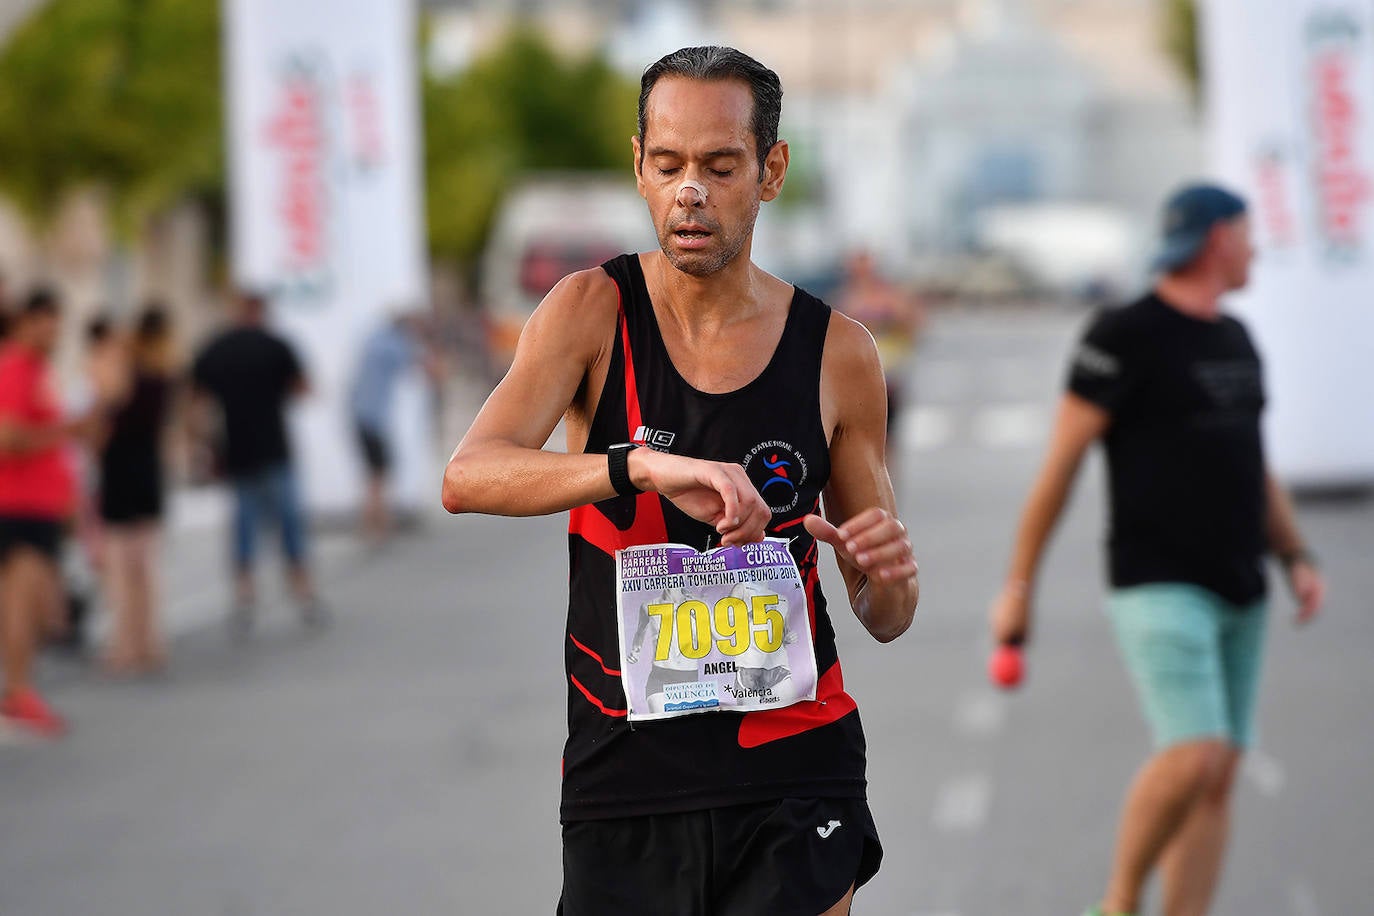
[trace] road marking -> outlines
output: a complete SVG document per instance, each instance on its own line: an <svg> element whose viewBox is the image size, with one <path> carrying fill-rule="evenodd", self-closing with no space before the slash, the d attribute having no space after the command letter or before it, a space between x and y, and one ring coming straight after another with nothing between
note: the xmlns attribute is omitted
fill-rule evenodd
<svg viewBox="0 0 1374 916"><path fill-rule="evenodd" d="M983 408L975 414L973 422L973 435L975 442L981 446L995 448L1024 448L1039 444L1043 439L1047 429L1047 419L1044 409L1037 403L999 405Z"/></svg>
<svg viewBox="0 0 1374 916"><path fill-rule="evenodd" d="M1321 916L1321 911L1316 902L1315 897L1310 885L1305 880L1300 878L1291 883L1289 888L1291 905L1294 916Z"/></svg>
<svg viewBox="0 0 1374 916"><path fill-rule="evenodd" d="M966 736L974 738L989 738L999 733L1005 721L1006 711L1006 703L1002 697L984 688L965 690L960 696L955 708L954 721L956 730Z"/></svg>
<svg viewBox="0 0 1374 916"><path fill-rule="evenodd" d="M990 806L992 786L990 781L983 773L953 778L944 783L938 792L932 819L933 825L942 832L957 833L976 832L985 822Z"/></svg>
<svg viewBox="0 0 1374 916"><path fill-rule="evenodd" d="M1256 749L1248 755L1244 765L1244 771L1259 792L1267 798L1275 798L1281 793L1286 783L1286 771L1280 761L1261 750Z"/></svg>
<svg viewBox="0 0 1374 916"><path fill-rule="evenodd" d="M927 406L918 406L904 412L899 423L903 444L906 449L913 451L930 451L946 445L953 437L954 426L950 410L946 408Z"/></svg>

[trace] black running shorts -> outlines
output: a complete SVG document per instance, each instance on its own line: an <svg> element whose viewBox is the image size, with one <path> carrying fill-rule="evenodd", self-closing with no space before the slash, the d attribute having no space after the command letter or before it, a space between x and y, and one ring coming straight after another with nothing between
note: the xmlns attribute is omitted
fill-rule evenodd
<svg viewBox="0 0 1374 916"><path fill-rule="evenodd" d="M55 520L25 517L0 516L0 562L4 561L12 550L21 547L28 547L55 561L59 558L63 533L63 524Z"/></svg>
<svg viewBox="0 0 1374 916"><path fill-rule="evenodd" d="M379 432L364 425L358 423L356 430L359 445L367 468L371 475L384 475L389 472L391 465L391 455L387 442Z"/></svg>
<svg viewBox="0 0 1374 916"><path fill-rule="evenodd" d="M870 810L865 800L849 798L782 799L776 801L682 813L571 822L564 825L564 886L557 914L568 916L818 916L840 901L851 886L863 886L877 871L883 854Z"/></svg>

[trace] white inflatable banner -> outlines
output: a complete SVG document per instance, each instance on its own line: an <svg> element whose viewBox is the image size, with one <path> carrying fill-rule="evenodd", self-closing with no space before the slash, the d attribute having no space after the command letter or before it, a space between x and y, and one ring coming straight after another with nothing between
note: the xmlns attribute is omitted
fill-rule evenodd
<svg viewBox="0 0 1374 916"><path fill-rule="evenodd" d="M335 514L361 504L363 469L347 401L363 341L397 309L422 307L428 302L422 224L415 14L412 0L224 0L224 22L230 170L232 271L237 284L266 291L272 299L272 323L293 341L306 364L313 392L292 415L293 442L310 509ZM424 387L417 368L400 381L392 407L394 501L413 509L434 496L436 484Z"/></svg>
<svg viewBox="0 0 1374 916"><path fill-rule="evenodd" d="M1248 290L1236 297L1233 306L1247 319L1265 359L1269 400L1266 441L1272 466L1288 482L1311 487L1374 483L1374 0L1208 0L1202 5L1205 88L1215 178L1243 193L1250 202L1259 254Z"/></svg>

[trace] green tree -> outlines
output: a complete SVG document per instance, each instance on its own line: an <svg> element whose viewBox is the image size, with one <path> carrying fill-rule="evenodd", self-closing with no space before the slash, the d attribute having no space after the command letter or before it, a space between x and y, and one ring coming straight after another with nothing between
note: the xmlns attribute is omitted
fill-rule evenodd
<svg viewBox="0 0 1374 916"><path fill-rule="evenodd" d="M1168 0L1164 23L1164 39L1166 50L1184 77L1196 98L1200 92L1203 73L1198 31L1198 13L1196 0Z"/></svg>
<svg viewBox="0 0 1374 916"><path fill-rule="evenodd" d="M126 230L184 196L195 193L218 194L223 183L218 5L202 0L52 0L16 30L0 57L0 189L39 223L51 215L64 193L83 185L98 185L109 191L117 224Z"/></svg>
<svg viewBox="0 0 1374 916"><path fill-rule="evenodd" d="M628 171L638 89L636 84L617 75L599 55L576 59L561 57L536 30L518 25L494 48L477 59L471 67L449 78L427 77L424 87L425 136L429 241L434 254L469 262L481 251L503 193L525 172L544 170Z"/></svg>

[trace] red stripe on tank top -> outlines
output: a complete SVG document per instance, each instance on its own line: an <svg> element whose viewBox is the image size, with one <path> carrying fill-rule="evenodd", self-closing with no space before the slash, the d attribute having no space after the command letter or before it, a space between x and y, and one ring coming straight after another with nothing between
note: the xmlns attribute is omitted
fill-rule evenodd
<svg viewBox="0 0 1374 916"><path fill-rule="evenodd" d="M737 742L743 749L753 748L831 724L858 708L856 702L844 690L840 664L837 660L817 681L817 700L803 702L779 709L747 713L741 718Z"/></svg>
<svg viewBox="0 0 1374 916"><path fill-rule="evenodd" d="M569 675L570 682L581 692L586 699L606 716L615 718L627 716L629 710L608 707L588 690L575 676Z"/></svg>
<svg viewBox="0 0 1374 916"><path fill-rule="evenodd" d="M592 504L576 507L570 511L569 532L581 537L608 555L613 555L616 550L635 545L661 543L667 540L666 524L660 499L656 493L648 492L637 495L634 521L630 528L622 531ZM617 290L620 297L619 318L623 356L627 423L627 442L642 423L642 411L638 394L636 376L627 320L623 309L623 296L617 283Z"/></svg>
<svg viewBox="0 0 1374 916"><path fill-rule="evenodd" d="M581 642L573 635L569 633L569 638L574 645L584 653L592 658L598 663L605 674L614 677L621 677L623 672L613 669L607 667L602 656Z"/></svg>
<svg viewBox="0 0 1374 916"><path fill-rule="evenodd" d="M796 518L769 528L768 534L775 534L783 531L787 529L803 523L808 515L817 513L820 507L820 497L818 496L810 510L805 514Z"/></svg>

